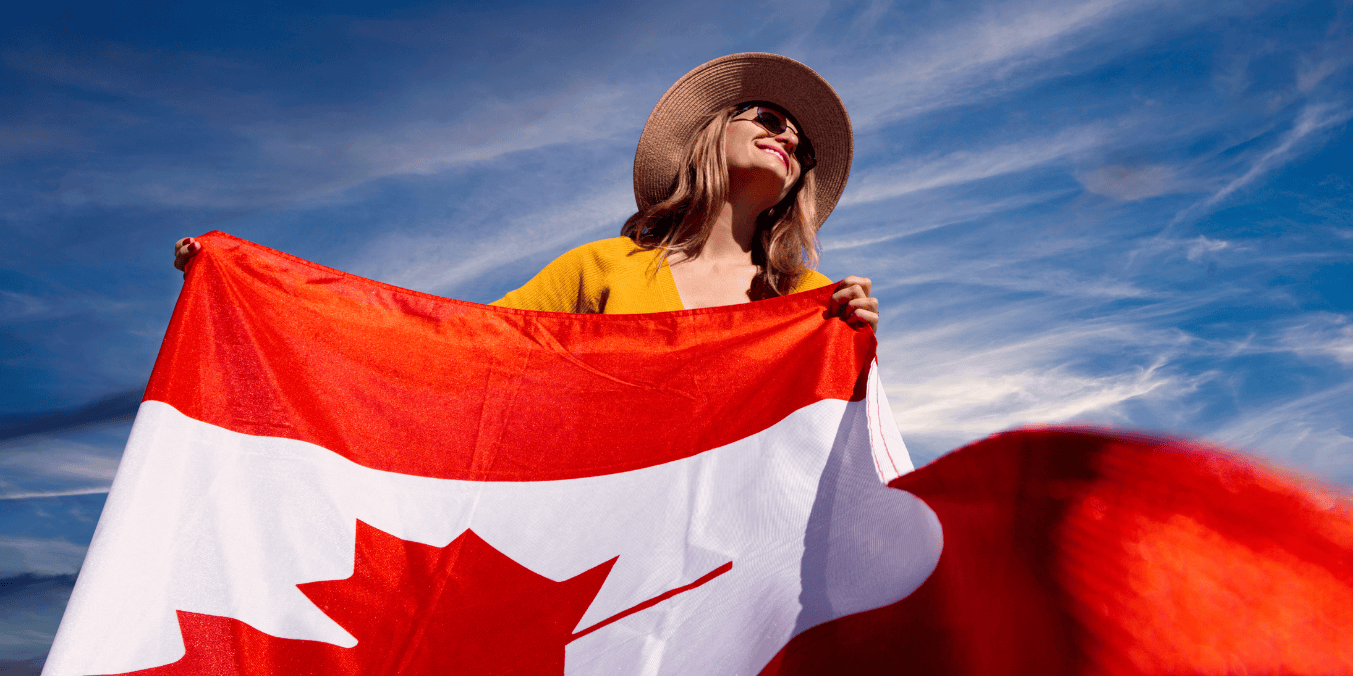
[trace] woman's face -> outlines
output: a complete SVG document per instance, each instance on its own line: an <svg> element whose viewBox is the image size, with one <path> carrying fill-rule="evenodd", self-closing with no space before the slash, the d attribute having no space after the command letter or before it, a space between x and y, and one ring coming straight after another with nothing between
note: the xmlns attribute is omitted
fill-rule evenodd
<svg viewBox="0 0 1353 676"><path fill-rule="evenodd" d="M768 208L783 199L795 185L801 173L800 164L794 153L800 138L791 126L778 134L773 133L756 121L758 110L778 112L766 107L753 107L734 116L728 126L725 139L726 155L731 190L748 190L765 195L767 199L774 197Z"/></svg>

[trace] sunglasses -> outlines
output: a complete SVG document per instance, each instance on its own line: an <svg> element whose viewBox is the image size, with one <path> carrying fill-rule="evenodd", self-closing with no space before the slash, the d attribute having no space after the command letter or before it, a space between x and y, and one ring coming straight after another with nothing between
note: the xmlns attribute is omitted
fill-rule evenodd
<svg viewBox="0 0 1353 676"><path fill-rule="evenodd" d="M794 154L801 167L801 171L805 172L816 166L816 162L812 144L798 129L791 125L786 115L774 109L757 104L747 104L738 109L733 116L739 115L748 110L755 109L755 116L749 119L773 134L778 135L787 130L793 132L797 140Z"/></svg>

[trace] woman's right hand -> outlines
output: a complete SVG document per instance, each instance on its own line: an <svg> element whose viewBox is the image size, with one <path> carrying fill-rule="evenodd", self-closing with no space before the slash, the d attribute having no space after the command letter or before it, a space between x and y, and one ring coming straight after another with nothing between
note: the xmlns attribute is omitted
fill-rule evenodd
<svg viewBox="0 0 1353 676"><path fill-rule="evenodd" d="M191 237L186 237L177 241L174 246L175 257L174 266L186 275L187 264L191 258L201 251L202 245Z"/></svg>

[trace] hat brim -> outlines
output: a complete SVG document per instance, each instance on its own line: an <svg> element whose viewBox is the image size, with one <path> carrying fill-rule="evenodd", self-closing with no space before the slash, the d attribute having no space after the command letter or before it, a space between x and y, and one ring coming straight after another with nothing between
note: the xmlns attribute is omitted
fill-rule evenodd
<svg viewBox="0 0 1353 676"><path fill-rule="evenodd" d="M816 226L820 227L838 202L848 178L853 154L853 136L846 108L833 88L811 68L788 57L767 53L739 53L718 58L697 66L672 85L653 109L641 135L634 163L634 185L636 202L641 210L668 198L682 165L683 153L689 139L712 113L737 104L759 100L775 104L790 114L813 144L817 164L813 170L816 184Z"/></svg>

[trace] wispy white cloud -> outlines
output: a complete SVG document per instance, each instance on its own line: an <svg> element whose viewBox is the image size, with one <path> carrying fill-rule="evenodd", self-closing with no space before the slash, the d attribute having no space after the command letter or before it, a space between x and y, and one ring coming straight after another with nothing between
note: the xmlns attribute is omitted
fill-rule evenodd
<svg viewBox="0 0 1353 676"><path fill-rule="evenodd" d="M102 495L108 493L110 486L102 486L88 488L48 491L5 493L0 493L0 500L23 500L90 495Z"/></svg>
<svg viewBox="0 0 1353 676"><path fill-rule="evenodd" d="M1296 75L1296 89L1303 94L1309 94L1322 82L1328 77L1340 70L1348 64L1351 57L1347 56L1328 56L1323 58L1303 58L1299 60Z"/></svg>
<svg viewBox="0 0 1353 676"><path fill-rule="evenodd" d="M509 100L480 96L470 105L458 96L444 92L415 91L407 95L418 103L372 120L345 113L320 113L308 119L254 122L235 130L240 136L255 141L260 157L270 164L284 165L298 162L319 167L336 161L358 173L342 178L341 187L386 176L434 174L451 168L492 161L507 155L559 145L585 144L637 132L652 102L642 102L631 82L584 81L557 87L545 87Z"/></svg>
<svg viewBox="0 0 1353 676"><path fill-rule="evenodd" d="M1160 164L1114 164L1076 171L1075 178L1090 192L1126 201L1135 201L1163 195L1190 191L1191 187L1176 167Z"/></svg>
<svg viewBox="0 0 1353 676"><path fill-rule="evenodd" d="M133 306L130 302L113 300L105 296L85 295L69 293L57 296L43 297L28 293L0 290L0 322L22 322L54 319L93 312L114 313Z"/></svg>
<svg viewBox="0 0 1353 676"><path fill-rule="evenodd" d="M895 413L904 429L920 435L949 435L973 439L1017 425L1073 421L1094 412L1099 422L1126 420L1113 409L1126 401L1164 389L1177 390L1180 381L1150 368L1101 376L1077 374L1067 367L1032 364L1027 370L1016 372L990 372L981 368L965 369L917 383L889 388L889 396Z"/></svg>
<svg viewBox="0 0 1353 676"><path fill-rule="evenodd" d="M37 156L57 150L82 148L84 142L83 134L77 132L73 134L71 130L34 122L23 122L19 123L0 123L0 161L6 161L28 156Z"/></svg>
<svg viewBox="0 0 1353 676"><path fill-rule="evenodd" d="M239 122L230 132L239 145L227 162L208 165L182 164L180 159L168 159L133 168L84 168L68 171L60 182L59 201L68 206L91 204L114 207L149 205L173 208L268 209L325 201L350 189L385 177L430 175L465 166L490 163L509 155L569 144L592 144L623 136L635 135L646 113L628 88L598 84L545 93L515 102L479 101L467 111L450 99L444 105L462 112L453 118L436 111L407 111L378 119L320 112L284 121Z"/></svg>
<svg viewBox="0 0 1353 676"><path fill-rule="evenodd" d="M865 6L864 10L851 20L851 29L856 35L864 36L871 32L882 18L895 8L892 0L869 0Z"/></svg>
<svg viewBox="0 0 1353 676"><path fill-rule="evenodd" d="M461 235L425 236L391 235L379 239L370 246L366 255L352 264L362 274L397 285L437 293L448 293L458 285L521 259L553 251L584 236L618 233L619 224L635 210L632 188L625 186L565 203L550 205L543 210L515 218L495 228L493 235L469 245Z"/></svg>
<svg viewBox="0 0 1353 676"><path fill-rule="evenodd" d="M872 222L880 219L877 215L864 216L845 207L832 216L831 227L819 232L823 253L879 245L889 241L951 225L989 217L1008 212L1020 210L1068 196L1069 192L1065 189L1005 196L982 195L973 197L950 195L907 195L887 205L883 225L861 228L856 222L862 220Z"/></svg>
<svg viewBox="0 0 1353 676"><path fill-rule="evenodd" d="M1130 403L1159 408L1166 404L1179 409L1188 407L1187 398L1209 375L1189 374L1173 364L1186 351L1191 339L1184 334L1112 318L1077 327L1053 323L1052 308L1025 304L990 316L913 331L900 338L885 338L880 345L880 363L884 365L890 402L905 437L912 439L923 460L987 435L1016 426L1072 422L1129 423L1132 419L1123 407ZM1106 369L1103 361L1121 362Z"/></svg>
<svg viewBox="0 0 1353 676"><path fill-rule="evenodd" d="M0 578L26 573L41 575L63 575L77 573L82 563L87 547L73 544L61 539L46 539L10 536L0 536Z"/></svg>
<svg viewBox="0 0 1353 676"><path fill-rule="evenodd" d="M1282 330L1277 336L1277 346L1307 359L1327 360L1332 359L1343 365L1353 365L1353 321L1343 315L1325 312L1306 314L1294 324Z"/></svg>
<svg viewBox="0 0 1353 676"><path fill-rule="evenodd" d="M391 128L359 131L344 143L344 155L371 168L371 176L406 174L430 174L453 167L493 160L504 155L556 145L586 143L628 132L638 124L643 112L634 100L633 91L623 86L591 83L575 89L525 101L504 102L477 107L472 118L451 123L425 119L408 121Z"/></svg>
<svg viewBox="0 0 1353 676"><path fill-rule="evenodd" d="M0 449L0 499L31 497L47 493L73 495L106 492L116 472L121 453L120 446L103 446L70 439L37 435L31 435L7 441ZM115 436L114 445L122 440Z"/></svg>
<svg viewBox="0 0 1353 676"><path fill-rule="evenodd" d="M1049 137L1025 139L988 149L955 151L936 158L910 158L890 166L871 168L843 195L841 203L844 207L889 199L914 192L955 185L1027 170L1069 158L1087 150L1103 146L1108 133L1103 125L1088 125L1065 129Z"/></svg>
<svg viewBox="0 0 1353 676"><path fill-rule="evenodd" d="M1229 240L1199 235L1189 238L1171 237L1167 229L1151 237L1134 241L1120 256L1123 263L1120 274L1147 283L1151 283L1150 274L1158 275L1157 283L1165 279L1161 274L1163 267L1182 258L1191 263L1210 263L1229 260L1234 263L1240 260L1239 256L1243 254L1248 264L1280 264L1293 262L1291 256L1310 256L1305 252L1297 253L1283 252L1280 247L1272 246L1269 251L1264 251L1265 247L1256 247L1252 241L1241 245L1238 240ZM1197 299L1216 303L1225 299L1224 295L1229 287L1212 285L1207 293Z"/></svg>
<svg viewBox="0 0 1353 676"><path fill-rule="evenodd" d="M1304 396L1264 406L1249 406L1211 433L1212 438L1240 449L1255 451L1273 460L1346 485L1353 482L1353 439L1346 432L1346 412L1353 404L1353 384L1345 382L1312 392Z"/></svg>
<svg viewBox="0 0 1353 676"><path fill-rule="evenodd" d="M480 86L469 89L452 83L457 73L412 84L401 95L402 105L380 102L285 107L276 97L232 88L203 73L245 72L256 66L205 53L173 52L115 43L94 44L84 55L58 54L42 50L6 51L0 57L8 67L88 90L147 99L193 119L224 142L205 158L147 142L134 163L113 165L87 161L64 172L53 198L61 206L96 205L117 208L147 205L167 208L252 210L271 209L327 199L361 185L390 176L424 176L548 147L636 137L655 95L641 76L613 81L590 78L538 82L508 95ZM79 133L56 126L29 125L0 136L0 155L37 144L50 152L55 141ZM125 134L152 133L166 121L148 117L121 120L118 125ZM95 108L87 113L101 118L127 114ZM166 77L165 64L174 64L175 77Z"/></svg>
<svg viewBox="0 0 1353 676"><path fill-rule="evenodd" d="M1211 239L1205 236L1200 235L1189 244L1186 255L1187 260L1192 261L1199 261L1211 254L1225 250L1232 246L1230 242L1223 240Z"/></svg>
<svg viewBox="0 0 1353 676"><path fill-rule="evenodd" d="M1153 11L1160 3L1135 3L1122 0L1094 0L1087 2L1011 2L985 6L973 13L956 12L949 24L906 35L884 48L891 52L839 70L844 74L838 87L854 102L853 119L864 130L905 117L995 96L1023 88L1073 67L1061 59L1115 29L1126 14ZM1100 50L1098 58L1107 58L1113 51Z"/></svg>
<svg viewBox="0 0 1353 676"><path fill-rule="evenodd" d="M1205 199L1178 213L1172 223L1179 223L1202 216L1228 197L1291 159L1307 137L1340 124L1353 117L1353 109L1326 103L1312 103L1304 106L1291 127L1274 146L1249 163L1248 169L1241 175L1232 179Z"/></svg>
<svg viewBox="0 0 1353 676"><path fill-rule="evenodd" d="M1227 97L1236 97L1242 94L1251 85L1251 79L1248 71L1251 60L1257 50L1249 50L1236 54L1229 54L1215 70L1212 79L1214 89L1220 94ZM1262 51L1272 51L1270 48Z"/></svg>

